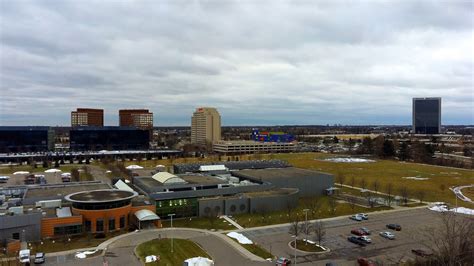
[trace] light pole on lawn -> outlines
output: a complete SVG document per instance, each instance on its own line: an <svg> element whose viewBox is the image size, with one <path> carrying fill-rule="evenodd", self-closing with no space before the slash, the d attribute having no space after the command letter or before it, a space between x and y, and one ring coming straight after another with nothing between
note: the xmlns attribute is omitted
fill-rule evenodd
<svg viewBox="0 0 474 266"><path fill-rule="evenodd" d="M305 242L309 241L308 240L308 213L309 209L303 209L303 212L305 212L305 232L304 232L306 236L306 240Z"/></svg>
<svg viewBox="0 0 474 266"><path fill-rule="evenodd" d="M173 228L173 216L175 216L174 212L173 214L168 214L169 217L171 217L171 228ZM171 236L171 251L173 254L173 236Z"/></svg>
<svg viewBox="0 0 474 266"><path fill-rule="evenodd" d="M295 238L294 243L294 265L298 264L297 263L296 261L297 257L297 235L293 235L291 236Z"/></svg>

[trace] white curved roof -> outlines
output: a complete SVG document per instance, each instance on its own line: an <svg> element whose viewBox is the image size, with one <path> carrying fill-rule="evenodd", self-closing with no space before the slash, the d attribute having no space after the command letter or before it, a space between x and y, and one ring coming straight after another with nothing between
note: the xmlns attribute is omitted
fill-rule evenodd
<svg viewBox="0 0 474 266"><path fill-rule="evenodd" d="M182 183L186 183L186 181L182 179L177 176L167 172L160 172L152 176L152 178L159 182L163 184Z"/></svg>
<svg viewBox="0 0 474 266"><path fill-rule="evenodd" d="M118 180L114 185L117 189L130 191L134 191L133 189L124 182L122 180Z"/></svg>
<svg viewBox="0 0 474 266"><path fill-rule="evenodd" d="M151 211L146 209L141 209L143 210L136 211L134 214L137 218L139 221L143 221L158 220L161 218Z"/></svg>
<svg viewBox="0 0 474 266"><path fill-rule="evenodd" d="M201 165L199 169L199 171L225 171L229 170L224 166L226 165Z"/></svg>

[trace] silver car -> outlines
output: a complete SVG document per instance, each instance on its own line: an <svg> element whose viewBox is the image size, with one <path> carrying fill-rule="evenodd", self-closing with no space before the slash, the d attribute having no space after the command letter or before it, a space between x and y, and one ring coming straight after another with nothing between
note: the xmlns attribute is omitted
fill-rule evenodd
<svg viewBox="0 0 474 266"><path fill-rule="evenodd" d="M393 233L386 231L378 233L381 235L379 236L381 236L388 239L393 240L395 239L395 235Z"/></svg>

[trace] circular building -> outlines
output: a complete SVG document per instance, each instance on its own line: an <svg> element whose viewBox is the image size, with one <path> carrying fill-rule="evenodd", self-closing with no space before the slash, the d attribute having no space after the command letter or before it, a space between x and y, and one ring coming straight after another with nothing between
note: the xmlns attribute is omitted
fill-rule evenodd
<svg viewBox="0 0 474 266"><path fill-rule="evenodd" d="M72 213L75 215L82 215L83 219L84 231L94 233L103 233L121 229L128 228L130 222L129 219L129 214L133 211L131 202L134 197L138 196L138 193L131 191L111 189L104 189L100 190L96 190L79 192L68 195L64 198L68 201L72 203Z"/></svg>

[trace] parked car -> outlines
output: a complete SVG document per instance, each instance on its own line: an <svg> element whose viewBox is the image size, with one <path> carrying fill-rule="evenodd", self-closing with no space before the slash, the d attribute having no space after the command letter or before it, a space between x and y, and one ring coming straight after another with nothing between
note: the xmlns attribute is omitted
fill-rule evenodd
<svg viewBox="0 0 474 266"><path fill-rule="evenodd" d="M34 260L35 265L36 264L40 264L45 262L45 254L41 252L37 253L36 253Z"/></svg>
<svg viewBox="0 0 474 266"><path fill-rule="evenodd" d="M366 246L366 244L355 236L350 236L349 238L348 236L348 241L359 245L360 246Z"/></svg>
<svg viewBox="0 0 474 266"><path fill-rule="evenodd" d="M429 257L433 255L431 252L425 250L419 249L412 249L412 253L413 253L418 256L425 257Z"/></svg>
<svg viewBox="0 0 474 266"><path fill-rule="evenodd" d="M361 258L363 257L359 258L358 257L357 261L360 266L374 266L376 265L373 261L366 258Z"/></svg>
<svg viewBox="0 0 474 266"><path fill-rule="evenodd" d="M29 265L30 263L30 251L29 249L19 250L19 261L25 265Z"/></svg>
<svg viewBox="0 0 474 266"><path fill-rule="evenodd" d="M366 234L364 235L370 235L371 233L371 232L368 228L364 227L360 227L362 228L358 228Z"/></svg>
<svg viewBox="0 0 474 266"><path fill-rule="evenodd" d="M357 238L367 244L370 244L371 242L371 238L367 237L369 236L363 235L365 236L360 236Z"/></svg>
<svg viewBox="0 0 474 266"><path fill-rule="evenodd" d="M351 230L351 233L358 236L362 236L365 235L365 232L359 229L355 229Z"/></svg>
<svg viewBox="0 0 474 266"><path fill-rule="evenodd" d="M395 235L393 233L386 231L382 232L380 232L380 236L381 236L388 239L393 240L395 239Z"/></svg>
<svg viewBox="0 0 474 266"><path fill-rule="evenodd" d="M286 266L291 264L291 260L288 260L290 259L283 257L281 257L277 259L276 264L278 266Z"/></svg>
<svg viewBox="0 0 474 266"><path fill-rule="evenodd" d="M353 215L349 218L356 221L361 221L364 219L360 216L356 215Z"/></svg>
<svg viewBox="0 0 474 266"><path fill-rule="evenodd" d="M395 230L397 231L401 231L401 226L398 224L388 224L385 226L389 229Z"/></svg>
<svg viewBox="0 0 474 266"><path fill-rule="evenodd" d="M360 217L364 220L368 220L368 214L363 213L359 213L355 215L361 216Z"/></svg>

